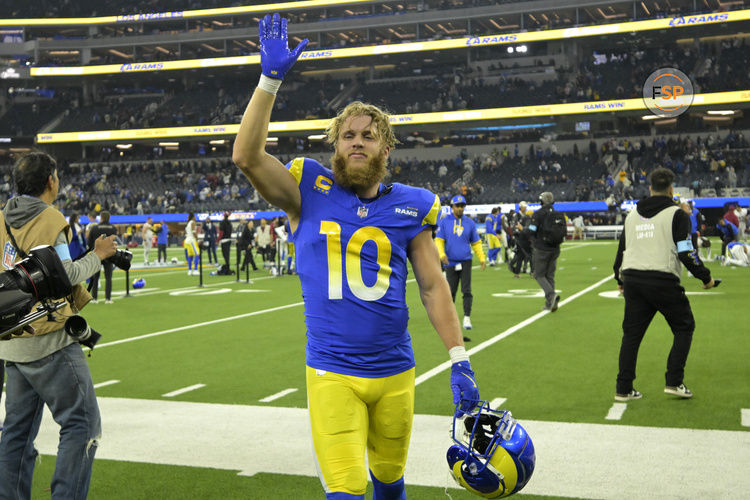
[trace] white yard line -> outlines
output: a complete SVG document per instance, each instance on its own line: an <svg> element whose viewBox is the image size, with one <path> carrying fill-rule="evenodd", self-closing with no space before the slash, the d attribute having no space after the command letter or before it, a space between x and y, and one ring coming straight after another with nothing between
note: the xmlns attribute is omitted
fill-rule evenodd
<svg viewBox="0 0 750 500"><path fill-rule="evenodd" d="M741 409L741 425L745 427L750 427L750 409L743 409L745 408Z"/></svg>
<svg viewBox="0 0 750 500"><path fill-rule="evenodd" d="M479 344L475 347L467 351L470 356L480 352L521 329L533 323L539 319L551 313L548 311L542 311L534 315L491 338ZM418 385L451 368L451 361L448 360L417 377L415 383ZM563 300L559 304L559 308L567 304L612 279L610 275L599 281Z"/></svg>
<svg viewBox="0 0 750 500"><path fill-rule="evenodd" d="M298 391L298 388L288 388L277 393L259 400L261 402L266 403L274 401L294 392Z"/></svg>
<svg viewBox="0 0 750 500"><path fill-rule="evenodd" d="M233 316L218 319L184 326L160 331L152 333L109 342L101 344L97 344L98 349L108 346L116 345L135 341L181 331L193 329L215 324L258 315L299 306L304 302L298 302L290 304Z"/></svg>
<svg viewBox="0 0 750 500"><path fill-rule="evenodd" d="M613 403L613 404L605 418L607 420L621 420L624 413L627 408L627 403Z"/></svg>
<svg viewBox="0 0 750 500"><path fill-rule="evenodd" d="M167 393L163 394L162 397L170 398L189 392L202 388L206 386L205 384L196 384L186 387Z"/></svg>
<svg viewBox="0 0 750 500"><path fill-rule="evenodd" d="M116 384L120 382L119 380L107 380L109 381L102 382L94 385L93 387L96 389Z"/></svg>

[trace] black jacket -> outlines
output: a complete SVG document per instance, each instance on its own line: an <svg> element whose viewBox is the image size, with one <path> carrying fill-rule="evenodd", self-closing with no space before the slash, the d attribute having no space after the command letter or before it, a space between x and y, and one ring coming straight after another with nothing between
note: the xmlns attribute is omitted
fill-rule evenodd
<svg viewBox="0 0 750 500"><path fill-rule="evenodd" d="M698 249L693 249L689 251L678 252L678 257L689 272L706 284L711 281L710 271L705 267L698 254ZM643 199L637 203L636 210L645 217L651 218L666 208L674 206L674 201L669 196L651 196ZM680 281L674 274L658 271L648 271L628 269L623 271L623 275L629 279L635 280L645 283L653 283L665 280ZM680 209L675 212L672 225L673 240L675 244L680 241L691 239L691 222L688 214ZM625 231L623 231L620 238L616 259L613 267L616 281L622 285L619 274L623 259L623 254L626 247Z"/></svg>
<svg viewBox="0 0 750 500"><path fill-rule="evenodd" d="M104 224L100 223L93 226L89 232L88 241L88 249L93 250L96 241L102 234L106 237L117 234L117 230L115 226L109 223Z"/></svg>

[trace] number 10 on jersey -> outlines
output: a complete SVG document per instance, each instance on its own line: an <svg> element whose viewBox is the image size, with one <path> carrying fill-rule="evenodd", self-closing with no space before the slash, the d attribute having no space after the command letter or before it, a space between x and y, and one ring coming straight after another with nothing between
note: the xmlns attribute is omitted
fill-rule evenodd
<svg viewBox="0 0 750 500"><path fill-rule="evenodd" d="M326 236L328 267L328 296L330 300L343 299L343 278L342 267L345 260L347 280L347 285L354 296L365 301L376 301L383 297L389 288L391 269L390 265L391 253L391 243L386 234L380 228L369 226L363 227L354 232L346 245L345 259L342 258L341 225L335 222L322 220L320 227L320 233ZM370 286L365 285L362 274L361 250L368 241L374 242L377 248L377 263L379 267L375 283Z"/></svg>

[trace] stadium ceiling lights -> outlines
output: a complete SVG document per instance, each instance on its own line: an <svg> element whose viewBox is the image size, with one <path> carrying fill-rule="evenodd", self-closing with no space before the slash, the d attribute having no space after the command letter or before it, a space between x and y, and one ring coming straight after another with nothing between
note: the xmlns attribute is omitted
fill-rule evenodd
<svg viewBox="0 0 750 500"><path fill-rule="evenodd" d="M712 115L720 115L724 116L729 115L734 115L736 111L730 110L711 110L707 111L707 114Z"/></svg>

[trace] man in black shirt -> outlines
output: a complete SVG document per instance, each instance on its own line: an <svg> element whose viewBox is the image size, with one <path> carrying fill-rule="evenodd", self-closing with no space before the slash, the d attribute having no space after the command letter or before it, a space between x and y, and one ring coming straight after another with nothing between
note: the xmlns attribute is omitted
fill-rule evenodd
<svg viewBox="0 0 750 500"><path fill-rule="evenodd" d="M227 269L230 269L230 253L233 229L232 224L229 220L229 213L224 213L223 219L219 225L219 235L221 250Z"/></svg>
<svg viewBox="0 0 750 500"><path fill-rule="evenodd" d="M690 304L680 283L683 265L708 289L716 286L709 271L703 264L691 240L691 223L688 215L673 202L673 172L663 168L657 168L650 175L650 196L638 202L636 207L627 215L614 266L614 276L625 299L622 342L619 357L619 372L617 377L615 401L627 401L641 398L642 394L633 387L636 371L638 349L648 327L656 312L661 313L671 328L674 338L667 364L665 393L691 399L692 393L683 383L684 369L689 352L695 324Z"/></svg>
<svg viewBox="0 0 750 500"><path fill-rule="evenodd" d="M88 235L88 246L90 251L93 250L95 241L102 235L106 237L112 235L117 235L117 229L114 225L110 224L110 213L104 210L100 214L100 224L93 225ZM101 262L104 269L105 285L105 304L112 304L111 296L112 288L112 277L114 266L108 259ZM90 278L89 290L93 298L92 302L97 303L100 272L98 272Z"/></svg>
<svg viewBox="0 0 750 500"><path fill-rule="evenodd" d="M556 216L562 219L562 231L566 231L565 221L563 215L553 209L554 197L551 192L543 192L540 196L541 208L536 211L529 226L529 231L533 236L533 271L534 277L544 292L545 300L544 310L555 312L558 308L560 297L556 292L555 283L556 262L560 254L560 245L562 241L547 233L549 229L547 218Z"/></svg>
<svg viewBox="0 0 750 500"><path fill-rule="evenodd" d="M252 267L254 271L258 270L252 253L252 249L254 241L254 222L251 220L241 225L241 231L237 246L238 248L238 260L242 254L245 256L241 267L241 271L244 271L249 263Z"/></svg>

